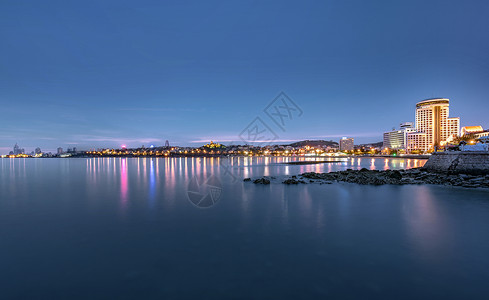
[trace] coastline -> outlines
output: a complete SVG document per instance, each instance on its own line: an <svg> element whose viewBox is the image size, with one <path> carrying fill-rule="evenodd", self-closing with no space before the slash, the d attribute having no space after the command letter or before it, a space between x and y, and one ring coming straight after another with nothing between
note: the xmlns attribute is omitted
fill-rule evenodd
<svg viewBox="0 0 489 300"><path fill-rule="evenodd" d="M469 188L489 188L489 173L480 175L460 174L436 173L427 171L425 168L419 168L395 170L370 170L363 168L359 170L348 169L345 171L340 171L325 173L308 172L291 176L281 181L274 177L268 177L266 176L254 179L246 178L242 181L266 185L277 181L284 184L331 184L334 182L343 182L354 183L362 185L413 185L430 184L434 185L457 186Z"/></svg>
<svg viewBox="0 0 489 300"><path fill-rule="evenodd" d="M432 155L401 155L397 156L391 155L355 155L333 156L315 156L293 155L239 155L217 154L180 154L160 155L156 154L138 155L131 154L125 155L102 155L88 154L82 153L84 154L77 154L61 156L56 155L50 156L43 156L37 157L28 155L22 156L1 155L0 158L9 158L7 159L16 158L63 158L61 159L70 158L112 158L116 157L125 158L150 157L158 157L162 158L169 157L200 157L204 158L211 157L279 157L302 158L306 158L338 159L365 158L377 158L400 159L429 159ZM322 162L328 162L327 160Z"/></svg>

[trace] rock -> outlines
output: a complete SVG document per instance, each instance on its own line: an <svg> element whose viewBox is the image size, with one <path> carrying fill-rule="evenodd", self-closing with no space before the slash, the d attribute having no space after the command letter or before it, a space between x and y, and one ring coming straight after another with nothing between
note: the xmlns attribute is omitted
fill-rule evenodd
<svg viewBox="0 0 489 300"><path fill-rule="evenodd" d="M314 172L307 172L309 173L305 173L301 174L302 177L312 179L319 179L322 178L318 175L321 175Z"/></svg>
<svg viewBox="0 0 489 300"><path fill-rule="evenodd" d="M246 179L242 180L246 182L251 181L251 178L245 178Z"/></svg>
<svg viewBox="0 0 489 300"><path fill-rule="evenodd" d="M266 178L260 178L255 180L254 179L253 183L258 184L262 184L266 185L270 184L270 180Z"/></svg>
<svg viewBox="0 0 489 300"><path fill-rule="evenodd" d="M402 175L398 170L395 170L391 172L390 171L389 176L390 178L398 180L401 180L403 176Z"/></svg>
<svg viewBox="0 0 489 300"><path fill-rule="evenodd" d="M298 184L299 182L299 181L292 178L288 179L287 179L282 182L285 184L289 184L287 185L294 184Z"/></svg>
<svg viewBox="0 0 489 300"><path fill-rule="evenodd" d="M319 184L330 184L334 181L354 183L364 185L379 185L390 184L394 185L417 184L431 184L440 185L463 186L468 188L485 187L489 187L489 175L481 175L451 174L447 173L443 174L430 172L424 169L420 168L404 170L370 170L363 168L359 170L348 169L344 171L340 171L327 173L321 173L309 172L292 176L282 182L285 184L297 184L314 183L319 181ZM269 184L269 180L265 178L254 180L254 183Z"/></svg>
<svg viewBox="0 0 489 300"><path fill-rule="evenodd" d="M400 184L414 184L415 182L416 181L412 178L402 178L400 182Z"/></svg>

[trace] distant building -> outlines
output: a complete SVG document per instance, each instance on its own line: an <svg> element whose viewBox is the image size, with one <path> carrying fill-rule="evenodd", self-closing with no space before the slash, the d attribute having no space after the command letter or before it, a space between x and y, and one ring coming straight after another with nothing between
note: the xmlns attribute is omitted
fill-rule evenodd
<svg viewBox="0 0 489 300"><path fill-rule="evenodd" d="M405 150L407 147L407 137L408 133L412 133L416 131L412 122L406 122L400 124L400 130L394 130L387 132L383 133L383 148L387 148L395 150Z"/></svg>
<svg viewBox="0 0 489 300"><path fill-rule="evenodd" d="M34 155L38 155L42 153L41 149L38 147L36 148L34 153L36 154Z"/></svg>
<svg viewBox="0 0 489 300"><path fill-rule="evenodd" d="M77 149L78 148L74 147L72 148L68 148L66 152L69 153L76 153Z"/></svg>
<svg viewBox="0 0 489 300"><path fill-rule="evenodd" d="M483 126L464 126L466 127L462 127L460 132L460 136L462 136L462 137L469 134L475 134L484 132L484 129L481 127Z"/></svg>
<svg viewBox="0 0 489 300"><path fill-rule="evenodd" d="M57 154L59 155L63 153L63 149L64 148L60 147L58 148L57 149Z"/></svg>
<svg viewBox="0 0 489 300"><path fill-rule="evenodd" d="M409 151L419 150L425 152L434 150L435 148L443 145L457 137L460 131L460 118L449 118L449 99L443 98L434 98L421 101L416 104L416 132L408 133L407 138L407 147Z"/></svg>
<svg viewBox="0 0 489 300"><path fill-rule="evenodd" d="M339 150L342 151L353 151L354 149L354 140L353 138L349 138L343 137L340 141L339 146Z"/></svg>
<svg viewBox="0 0 489 300"><path fill-rule="evenodd" d="M478 139L485 137L489 137L489 130L484 130L484 131L477 133L474 134L474 137Z"/></svg>
<svg viewBox="0 0 489 300"><path fill-rule="evenodd" d="M25 154L25 150L19 147L17 143L16 143L13 148L13 152L10 152L14 155Z"/></svg>

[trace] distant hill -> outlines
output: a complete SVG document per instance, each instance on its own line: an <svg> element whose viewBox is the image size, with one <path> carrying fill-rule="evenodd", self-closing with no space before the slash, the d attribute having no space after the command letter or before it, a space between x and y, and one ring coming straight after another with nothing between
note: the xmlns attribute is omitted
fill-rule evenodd
<svg viewBox="0 0 489 300"><path fill-rule="evenodd" d="M339 146L338 142L333 141L317 140L303 140L305 141L301 141L293 143L288 145L285 145L283 146L300 147L308 146L312 147L325 146L333 147L337 147Z"/></svg>
<svg viewBox="0 0 489 300"><path fill-rule="evenodd" d="M383 146L383 142L375 142L377 143L373 143L361 144L354 147L362 148L360 147L365 147L382 148Z"/></svg>

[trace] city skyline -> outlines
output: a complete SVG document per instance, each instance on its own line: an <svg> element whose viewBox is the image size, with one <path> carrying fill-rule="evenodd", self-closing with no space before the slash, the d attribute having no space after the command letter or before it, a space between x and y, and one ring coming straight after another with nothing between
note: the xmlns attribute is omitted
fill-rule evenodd
<svg viewBox="0 0 489 300"><path fill-rule="evenodd" d="M250 3L230 4L223 2L197 3L183 10L178 4L143 4L134 9L122 3L110 2L88 4L60 3L0 4L0 16L2 20L0 59L2 66L0 73L0 153L8 153L16 142L29 152L38 147L56 153L56 147L86 149L104 147L163 145L167 139L174 145L196 146L213 140L224 143L239 142L238 135L283 90L303 110L303 115L284 131L270 123L277 136L277 144L307 139L339 140L343 136L354 137L356 144L382 141L382 134L403 121L414 121L413 105L423 99L437 97L451 98L451 110L461 117L461 127L474 124L489 128L485 110L479 108L487 103L489 72L489 42L483 35L489 23L484 14L489 5L482 0L467 4L455 2L365 3L358 1L350 3L308 2L280 7L267 3Z"/></svg>
<svg viewBox="0 0 489 300"><path fill-rule="evenodd" d="M425 134L428 124L421 125L419 121L420 108L425 107L420 104L428 103L430 108L430 102L445 102L446 108L445 119L448 115L449 98L428 98L417 102L415 106L415 118L416 122L409 121L400 123L400 129L393 128L389 131L383 132L381 142L383 142L383 148L402 149L407 150L407 140L410 135L412 138L421 134ZM112 146L103 145L98 147L91 147L78 149L77 146L81 143L73 143L69 144L66 152L76 152L77 150L86 151L101 149L149 148L160 147L164 146L168 147L170 142L165 139L164 145L151 141L145 145L130 145L124 142L120 145ZM322 140L334 141L338 143L340 151L342 150L342 142L348 141L348 145L344 149L351 151L354 146L379 143L379 141L371 141L366 142L360 137L361 142L354 143L355 137L343 135L331 137L329 139L323 138ZM463 136L466 128L470 128L475 132L489 131L480 125L475 126L461 127L461 117L449 118L457 121L456 129L451 131L451 133L443 137L440 141L444 142L448 137ZM291 144L295 142L311 140L321 140L317 138L315 139L301 138L303 139L291 140L277 139L271 140L267 143L258 143L262 146L269 145L284 145ZM220 140L225 145L255 145L255 142L237 138L232 140ZM15 151L20 149L18 143L14 143L13 154L36 153L41 152L39 147L33 147L32 152L29 147L21 149L23 151ZM172 144L171 146L188 147L200 147L208 141L212 144L212 140L193 141L192 145L184 144ZM58 146L53 150L49 149L42 152L46 153L56 153L58 154L65 153L62 146ZM420 150L423 152L434 149L426 145L422 147L412 146L410 150ZM11 148L3 146L3 150L12 154ZM2 147L0 147L0 155L5 153L1 153Z"/></svg>

